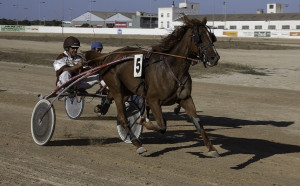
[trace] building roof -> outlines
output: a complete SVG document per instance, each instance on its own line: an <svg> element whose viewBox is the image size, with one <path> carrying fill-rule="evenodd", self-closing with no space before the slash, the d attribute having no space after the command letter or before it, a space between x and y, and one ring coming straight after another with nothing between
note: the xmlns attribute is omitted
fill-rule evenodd
<svg viewBox="0 0 300 186"><path fill-rule="evenodd" d="M226 17L226 21L285 21L300 20L300 13L274 13L272 14L227 14ZM225 15L223 14L214 14L216 15L208 14L202 14L198 15L187 15L189 19L201 19L201 21L203 17L207 17L207 20L210 21L224 21L225 19ZM182 21L182 18L180 18L175 21Z"/></svg>
<svg viewBox="0 0 300 186"><path fill-rule="evenodd" d="M92 14L94 14L94 15L99 17L105 20L119 13L119 14L123 14L122 15L127 17L131 19L132 19L132 16L136 14L135 13L131 13L117 12L106 12L92 11L88 11Z"/></svg>

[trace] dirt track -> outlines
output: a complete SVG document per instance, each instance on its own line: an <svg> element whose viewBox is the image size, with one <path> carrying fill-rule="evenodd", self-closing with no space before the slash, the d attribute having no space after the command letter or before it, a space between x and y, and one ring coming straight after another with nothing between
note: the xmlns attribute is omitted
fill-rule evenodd
<svg viewBox="0 0 300 186"><path fill-rule="evenodd" d="M18 184L27 185L298 185L300 180L300 88L298 51L289 51L288 56L277 54L283 51L261 51L260 56L254 51L241 50L236 55L232 55L232 50L219 50L223 62L231 61L251 64L268 72L268 76L245 75L241 74L221 75L194 80L193 87L193 95L197 110L204 122L209 135L222 157L214 159L205 157L207 150L203 145L201 138L196 134L193 125L186 121L186 115L182 112L179 116L173 115L173 107L164 107L164 114L168 124L168 129L165 135L144 130L141 139L148 151L144 156L137 155L133 146L122 142L119 138L116 128L116 112L114 104L106 116L98 117L93 113L93 107L97 104L97 100L88 100L82 117L78 120L70 120L65 113L63 102L55 102L56 116L56 126L54 135L49 146L39 146L34 143L31 136L30 125L31 114L34 106L38 102L37 93L48 94L54 87L54 70L50 67L7 62L0 62L0 138L0 185L14 185ZM52 43L35 42L14 40L23 44L28 52L43 51L47 48L54 54L57 50ZM0 51L7 51L12 48L7 40L1 39Z"/></svg>

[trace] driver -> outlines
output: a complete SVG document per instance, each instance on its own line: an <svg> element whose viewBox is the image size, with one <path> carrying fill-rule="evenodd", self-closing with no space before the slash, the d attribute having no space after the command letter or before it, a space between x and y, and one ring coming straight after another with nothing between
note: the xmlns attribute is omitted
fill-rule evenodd
<svg viewBox="0 0 300 186"><path fill-rule="evenodd" d="M105 97L101 99L101 104L96 105L94 109L95 114L96 113L101 113L99 114L105 115L107 112L110 106L111 102L111 100L106 97ZM101 53L103 49L103 46L101 42L93 42L91 46L91 51L94 51L98 53ZM107 84L101 78L100 83L101 88L102 90L102 94L107 96L109 88L105 85ZM102 87L107 87L105 88L103 89Z"/></svg>
<svg viewBox="0 0 300 186"><path fill-rule="evenodd" d="M93 42L91 46L91 50L94 51L99 52L97 53L101 53L103 49L103 46L101 42Z"/></svg>
<svg viewBox="0 0 300 186"><path fill-rule="evenodd" d="M57 76L56 84L57 86L61 86L68 81L74 76L80 73L81 70L83 70L83 59L79 56L77 55L78 49L80 46L80 42L76 37L70 36L65 39L63 44L64 52L58 56L56 60L53 63L54 68L56 72L56 78ZM75 85L75 88L79 90L79 91L86 92L85 90L90 88L96 84L99 83L99 75L97 74L88 77L82 80Z"/></svg>

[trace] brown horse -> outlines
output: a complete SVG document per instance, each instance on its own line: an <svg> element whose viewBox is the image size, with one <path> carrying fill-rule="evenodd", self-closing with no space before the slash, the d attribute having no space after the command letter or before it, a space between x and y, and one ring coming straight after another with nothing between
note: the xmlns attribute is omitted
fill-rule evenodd
<svg viewBox="0 0 300 186"><path fill-rule="evenodd" d="M190 20L184 15L184 24L174 30L171 34L166 37L157 45L152 47L151 51L128 47L120 49L109 54L100 63L107 63L121 57L132 56L136 54L143 54L143 75L139 78L134 77L134 61L132 60L116 65L105 68L100 73L110 90L110 96L114 99L117 109L118 119L130 136L133 143L137 148L137 153L141 154L146 151L139 140L133 135L127 125L127 120L124 113L124 97L136 94L143 97L149 106L157 123L156 125L150 121L144 115L139 122L148 129L164 133L167 128L165 119L163 118L161 106L166 105L171 105L177 103L184 108L187 114L191 119L197 130L201 135L205 145L209 151L208 155L214 157L218 157L219 155L207 136L202 123L196 113L195 105L191 96L192 81L189 73L189 69L192 63L202 62L206 66L213 66L217 64L220 57L217 52L213 43L217 40L214 35L206 25L207 21L205 17L202 21L195 19ZM95 54L87 53L86 58L87 60L96 58Z"/></svg>

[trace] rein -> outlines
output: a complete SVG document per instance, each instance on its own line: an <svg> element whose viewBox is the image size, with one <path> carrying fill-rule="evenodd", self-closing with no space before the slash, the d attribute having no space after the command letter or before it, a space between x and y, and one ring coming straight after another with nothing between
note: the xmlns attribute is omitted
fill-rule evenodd
<svg viewBox="0 0 300 186"><path fill-rule="evenodd" d="M198 64L199 60L197 59L195 59L184 56L177 55L173 54L158 52L150 51L151 50L140 49L146 52L152 53L153 54L157 54L167 56L169 56L177 58L185 59L192 62L197 62ZM99 60L109 56L113 54L118 54L133 53L137 53L137 51L118 51L114 52L111 52L102 56L100 56L98 57L87 61L86 63L88 63L95 60Z"/></svg>

